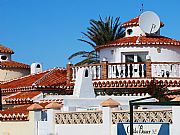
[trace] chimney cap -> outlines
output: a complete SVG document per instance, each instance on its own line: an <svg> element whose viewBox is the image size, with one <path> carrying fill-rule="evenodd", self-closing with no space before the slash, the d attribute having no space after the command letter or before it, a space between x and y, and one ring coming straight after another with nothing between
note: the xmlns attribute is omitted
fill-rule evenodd
<svg viewBox="0 0 180 135"><path fill-rule="evenodd" d="M41 110L44 108L42 106L36 103L33 104L27 108L28 111L32 111Z"/></svg>
<svg viewBox="0 0 180 135"><path fill-rule="evenodd" d="M104 107L109 107L114 108L112 107L117 107L121 104L120 103L116 101L111 98L108 99L101 103L101 106Z"/></svg>

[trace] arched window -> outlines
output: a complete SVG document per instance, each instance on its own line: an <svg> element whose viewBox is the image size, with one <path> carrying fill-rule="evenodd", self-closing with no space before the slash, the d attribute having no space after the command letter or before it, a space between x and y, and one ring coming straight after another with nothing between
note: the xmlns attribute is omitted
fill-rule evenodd
<svg viewBox="0 0 180 135"><path fill-rule="evenodd" d="M41 67L39 63L38 65L37 63L36 68L40 68Z"/></svg>

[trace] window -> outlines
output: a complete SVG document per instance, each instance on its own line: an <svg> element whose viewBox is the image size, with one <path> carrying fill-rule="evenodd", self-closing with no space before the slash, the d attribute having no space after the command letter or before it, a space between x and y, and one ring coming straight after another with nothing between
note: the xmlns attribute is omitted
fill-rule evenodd
<svg viewBox="0 0 180 135"><path fill-rule="evenodd" d="M88 70L86 68L85 73L85 77L88 77Z"/></svg>
<svg viewBox="0 0 180 135"><path fill-rule="evenodd" d="M133 31L132 29L128 29L127 32L128 35L130 35L134 32Z"/></svg>
<svg viewBox="0 0 180 135"><path fill-rule="evenodd" d="M134 62L134 55L125 55L125 62Z"/></svg>
<svg viewBox="0 0 180 135"><path fill-rule="evenodd" d="M143 53L138 53L137 56L137 62L145 62L146 60L146 58L147 54Z"/></svg>
<svg viewBox="0 0 180 135"><path fill-rule="evenodd" d="M3 55L2 57L1 55L1 60L7 60L7 56Z"/></svg>
<svg viewBox="0 0 180 135"><path fill-rule="evenodd" d="M41 67L39 63L38 65L37 63L36 68L40 68Z"/></svg>
<svg viewBox="0 0 180 135"><path fill-rule="evenodd" d="M134 53L136 52L132 53L123 53L122 56L122 62L145 62L146 61L146 57L148 54L148 52L142 52Z"/></svg>

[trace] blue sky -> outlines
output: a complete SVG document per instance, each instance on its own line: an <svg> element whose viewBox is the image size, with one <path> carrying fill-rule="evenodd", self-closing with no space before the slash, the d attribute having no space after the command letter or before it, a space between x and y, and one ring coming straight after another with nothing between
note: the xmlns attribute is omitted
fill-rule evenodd
<svg viewBox="0 0 180 135"><path fill-rule="evenodd" d="M180 1L178 0L110 0L64 0L0 0L0 43L8 47L12 48L15 52L13 59L17 61L25 63L30 64L34 62L39 62L43 64L44 69L56 67L64 67L68 62L67 57L71 54L77 51L82 50L87 50L92 49L87 45L76 40L82 36L81 32L85 32L87 27L89 26L89 19L97 19L100 14L103 18L110 15L116 17L120 17L122 22L126 21L139 15L142 1L143 1L145 10L151 10L156 12L160 16L161 20L165 23L165 27L161 30L162 35L170 37L177 39L180 39L180 7L179 9ZM77 59L71 62L75 63Z"/></svg>

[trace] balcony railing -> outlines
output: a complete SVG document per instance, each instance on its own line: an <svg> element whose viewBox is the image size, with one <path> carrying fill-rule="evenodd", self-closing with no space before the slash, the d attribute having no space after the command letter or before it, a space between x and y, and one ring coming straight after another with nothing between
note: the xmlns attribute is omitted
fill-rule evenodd
<svg viewBox="0 0 180 135"><path fill-rule="evenodd" d="M136 79L145 78L154 78L152 77L159 78L180 78L180 62L153 62L149 61L145 62L123 63L109 63L106 61L105 61L98 64L93 64L85 66L74 66L70 64L68 65L67 69L68 75L68 79L71 80L75 80L77 76L77 73L80 68L85 68L90 69L92 76L93 80L111 79L126 78L138 78Z"/></svg>

